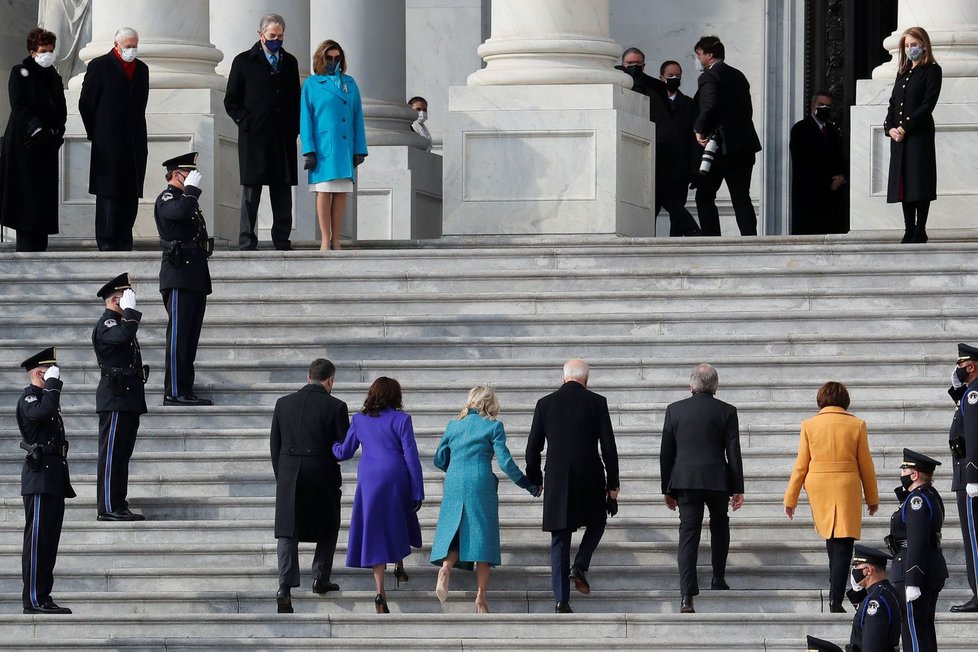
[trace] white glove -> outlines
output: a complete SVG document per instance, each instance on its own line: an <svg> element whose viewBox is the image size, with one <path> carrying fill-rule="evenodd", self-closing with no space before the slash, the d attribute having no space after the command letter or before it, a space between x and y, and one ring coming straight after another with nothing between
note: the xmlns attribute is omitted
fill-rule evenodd
<svg viewBox="0 0 978 652"><path fill-rule="evenodd" d="M201 173L197 170L192 170L187 176L184 182L184 187L193 186L199 188L202 181L202 177Z"/></svg>
<svg viewBox="0 0 978 652"><path fill-rule="evenodd" d="M960 388L964 383L958 378L957 371L957 367L952 373L951 383L953 388L956 389Z"/></svg>
<svg viewBox="0 0 978 652"><path fill-rule="evenodd" d="M136 308L136 299L135 292L131 288L124 290L123 294L119 301L119 305L123 310Z"/></svg>
<svg viewBox="0 0 978 652"><path fill-rule="evenodd" d="M919 587L913 586L906 586L906 601L911 602L917 599L921 596L921 591Z"/></svg>
<svg viewBox="0 0 978 652"><path fill-rule="evenodd" d="M54 365L48 368L45 372L43 378L45 381L51 378L60 379L60 370L58 366Z"/></svg>
<svg viewBox="0 0 978 652"><path fill-rule="evenodd" d="M973 498L978 497L978 483L968 483L966 486L966 492L969 497Z"/></svg>
<svg viewBox="0 0 978 652"><path fill-rule="evenodd" d="M850 584L853 591L859 592L864 590L864 587L857 583L850 572Z"/></svg>

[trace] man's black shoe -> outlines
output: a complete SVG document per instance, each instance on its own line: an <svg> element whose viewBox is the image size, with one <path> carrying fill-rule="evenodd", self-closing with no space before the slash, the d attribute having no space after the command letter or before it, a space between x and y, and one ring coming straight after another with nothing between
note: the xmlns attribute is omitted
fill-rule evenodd
<svg viewBox="0 0 978 652"><path fill-rule="evenodd" d="M164 396L164 405L200 406L209 406L213 405L212 401L208 399L199 398L192 394L182 396Z"/></svg>
<svg viewBox="0 0 978 652"><path fill-rule="evenodd" d="M714 576L711 581L711 590L729 590L730 588L722 576Z"/></svg>
<svg viewBox="0 0 978 652"><path fill-rule="evenodd" d="M324 594L331 591L339 591L340 589L338 584L321 579L314 579L312 586L312 592L319 594Z"/></svg>
<svg viewBox="0 0 978 652"><path fill-rule="evenodd" d="M573 611L569 603L570 602L557 602L555 606L555 613L573 613Z"/></svg>
<svg viewBox="0 0 978 652"><path fill-rule="evenodd" d="M139 514L136 514L127 509L116 510L112 512L98 514L97 519L99 521L140 521L145 520L145 517Z"/></svg>
<svg viewBox="0 0 978 652"><path fill-rule="evenodd" d="M829 612L832 613L846 613L846 612L841 602L829 602Z"/></svg>
<svg viewBox="0 0 978 652"><path fill-rule="evenodd" d="M572 567L569 573L570 580L574 582L576 590L585 595L590 594L590 586L584 571L576 567Z"/></svg>
<svg viewBox="0 0 978 652"><path fill-rule="evenodd" d="M954 605L950 607L950 611L956 613L973 613L978 612L978 599L974 598L974 597L967 602L959 605Z"/></svg>
<svg viewBox="0 0 978 652"><path fill-rule="evenodd" d="M695 613L693 601L693 597L687 595L683 597L682 595L680 613Z"/></svg>
<svg viewBox="0 0 978 652"><path fill-rule="evenodd" d="M290 587L285 584L281 584L276 596L277 606L277 613L294 613L291 601L291 596Z"/></svg>
<svg viewBox="0 0 978 652"><path fill-rule="evenodd" d="M71 614L72 612L69 608L61 607L49 600L49 601L38 607L26 607L22 610L24 614Z"/></svg>

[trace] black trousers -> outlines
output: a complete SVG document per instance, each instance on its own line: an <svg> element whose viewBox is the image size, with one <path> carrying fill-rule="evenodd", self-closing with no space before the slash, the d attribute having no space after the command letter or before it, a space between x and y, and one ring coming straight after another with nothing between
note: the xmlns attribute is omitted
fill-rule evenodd
<svg viewBox="0 0 978 652"><path fill-rule="evenodd" d="M552 537L551 548L551 561L552 587L556 602L569 602L569 590L570 554L572 534L577 530L565 529L551 532ZM603 535L606 525L604 522L586 526L585 531L579 546L573 565L583 571L588 571L591 559Z"/></svg>
<svg viewBox="0 0 978 652"><path fill-rule="evenodd" d="M299 539L292 537L277 537L277 553L279 573L279 583L293 587L300 586L300 577L298 547ZM338 533L338 529L329 540L317 541L312 564L312 580L320 579L329 581L331 575Z"/></svg>
<svg viewBox="0 0 978 652"><path fill-rule="evenodd" d="M829 562L830 586L829 597L831 603L841 603L848 585L855 538L830 538L825 540Z"/></svg>
<svg viewBox="0 0 978 652"><path fill-rule="evenodd" d="M730 541L728 508L729 496L725 491L690 489L682 489L675 492L680 514L678 563L680 574L680 586L682 595L694 596L699 594L697 571L698 550L700 542L705 507L709 509L713 576L721 579L725 574L726 564Z"/></svg>
<svg viewBox="0 0 978 652"><path fill-rule="evenodd" d="M269 195L271 202L273 221L271 232L272 241L276 249L287 249L291 246L290 237L292 226L292 186L287 184L280 185L269 185ZM252 250L257 248L258 240L255 230L263 186L242 186L242 195L240 213L240 223L239 246L241 250Z"/></svg>
<svg viewBox="0 0 978 652"><path fill-rule="evenodd" d="M95 213L95 230L97 243L99 251L131 251L133 247L133 239L132 230L136 219L138 208L138 197L126 198L116 198L97 195Z"/></svg>
<svg viewBox="0 0 978 652"><path fill-rule="evenodd" d="M40 232L17 230L16 235L15 251L20 252L42 252L46 251L48 243L48 234L45 232Z"/></svg>
<svg viewBox="0 0 978 652"><path fill-rule="evenodd" d="M23 587L22 603L24 608L39 607L50 601L53 584L53 572L56 561L65 508L65 500L63 496L54 496L47 494L32 494L23 496L26 518L22 559Z"/></svg>
<svg viewBox="0 0 978 652"><path fill-rule="evenodd" d="M716 195L722 181L727 184L740 233L744 236L757 235L757 219L750 196L750 186L755 157L753 151L716 156L709 173L698 178L695 199L701 228L704 235L721 236L718 210L716 204Z"/></svg>
<svg viewBox="0 0 978 652"><path fill-rule="evenodd" d="M957 506L964 545L964 555L966 563L968 584L974 596L978 596L978 498L969 498L965 490L956 490Z"/></svg>
<svg viewBox="0 0 978 652"><path fill-rule="evenodd" d="M99 515L128 508L127 491L130 459L133 452L138 430L140 416L137 412L114 411L99 412L99 445L97 469L97 508Z"/></svg>
<svg viewBox="0 0 978 652"><path fill-rule="evenodd" d="M655 214L657 218L663 207L670 215L670 237L684 236L698 233L700 228L690 212L685 207L688 195L688 179L672 170L667 170L660 176L657 167L656 181Z"/></svg>
<svg viewBox="0 0 978 652"><path fill-rule="evenodd" d="M161 291L168 318L166 333L165 367L164 378L165 395L173 397L193 394L194 376L194 366L203 319L206 307L206 294L198 291L174 288Z"/></svg>
<svg viewBox="0 0 978 652"><path fill-rule="evenodd" d="M913 602L906 602L905 584L901 582L894 585L904 607L904 612L902 620L902 649L906 652L937 652L938 648L935 621L936 604L943 585L935 588L921 587L921 596Z"/></svg>

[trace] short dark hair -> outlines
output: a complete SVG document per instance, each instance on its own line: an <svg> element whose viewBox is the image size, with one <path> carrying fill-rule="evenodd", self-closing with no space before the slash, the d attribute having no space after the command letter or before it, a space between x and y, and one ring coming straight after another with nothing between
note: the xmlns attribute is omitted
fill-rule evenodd
<svg viewBox="0 0 978 652"><path fill-rule="evenodd" d="M644 63L646 57L643 51L636 47L628 47L622 54L621 58L623 59L630 54L637 54L641 56Z"/></svg>
<svg viewBox="0 0 978 652"><path fill-rule="evenodd" d="M376 379L369 388L368 393L363 405L362 412L369 416L378 416L381 411L390 408L402 410L402 393L400 384L395 379L383 376Z"/></svg>
<svg viewBox="0 0 978 652"><path fill-rule="evenodd" d="M425 102L427 105L427 101L424 97L420 96L414 96L407 101L407 104L410 105L414 104L416 102Z"/></svg>
<svg viewBox="0 0 978 652"><path fill-rule="evenodd" d="M721 60L725 58L725 49L718 36L712 35L708 36L702 36L698 42L694 45L694 50L700 50L705 54L712 54L714 58Z"/></svg>
<svg viewBox="0 0 978 652"><path fill-rule="evenodd" d="M42 46L54 46L56 43L56 35L51 32L37 26L28 33L26 41L26 45L28 52L35 52Z"/></svg>
<svg viewBox="0 0 978 652"><path fill-rule="evenodd" d="M316 358L310 365L308 372L308 379L318 382L322 382L334 377L335 373L335 365L329 360L322 358Z"/></svg>
<svg viewBox="0 0 978 652"><path fill-rule="evenodd" d="M820 409L831 406L839 407L847 411L850 404L850 397L846 387L842 383L829 381L820 388L817 394L817 404Z"/></svg>
<svg viewBox="0 0 978 652"><path fill-rule="evenodd" d="M811 97L811 102L815 103L819 97L828 97L834 101L834 98L831 92L823 89L819 89L814 92Z"/></svg>
<svg viewBox="0 0 978 652"><path fill-rule="evenodd" d="M667 67L671 65L675 65L681 68L681 64L679 62L672 60L668 60L664 62L660 65L659 73L661 77L663 75Z"/></svg>

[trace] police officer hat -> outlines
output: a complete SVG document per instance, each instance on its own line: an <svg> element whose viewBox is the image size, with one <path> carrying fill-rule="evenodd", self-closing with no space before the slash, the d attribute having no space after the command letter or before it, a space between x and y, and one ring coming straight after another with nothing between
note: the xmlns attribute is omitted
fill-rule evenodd
<svg viewBox="0 0 978 652"><path fill-rule="evenodd" d="M175 157L165 161L161 164L166 168L167 172L171 172L178 169L187 170L197 170L197 162L198 152L192 152Z"/></svg>
<svg viewBox="0 0 978 652"><path fill-rule="evenodd" d="M807 652L843 652L842 648L828 641L808 635L807 638Z"/></svg>
<svg viewBox="0 0 978 652"><path fill-rule="evenodd" d="M869 547L861 544L855 544L852 562L854 565L860 563L868 563L881 568L885 569L888 561L892 559L892 555L874 548Z"/></svg>
<svg viewBox="0 0 978 652"><path fill-rule="evenodd" d="M97 297L104 299L119 291L132 288L132 281L128 272L119 275L101 287L97 293Z"/></svg>
<svg viewBox="0 0 978 652"><path fill-rule="evenodd" d="M57 364L56 357L56 347L50 347L30 357L22 362L20 366L29 371L41 366L52 366Z"/></svg>
<svg viewBox="0 0 978 652"><path fill-rule="evenodd" d="M933 473L937 466L941 466L941 462L922 454L918 453L907 448L903 448L903 461L900 468L912 468L925 473Z"/></svg>
<svg viewBox="0 0 978 652"><path fill-rule="evenodd" d="M969 345L965 343L958 343L958 355L957 362L960 363L970 360L974 361L978 361L978 348Z"/></svg>

